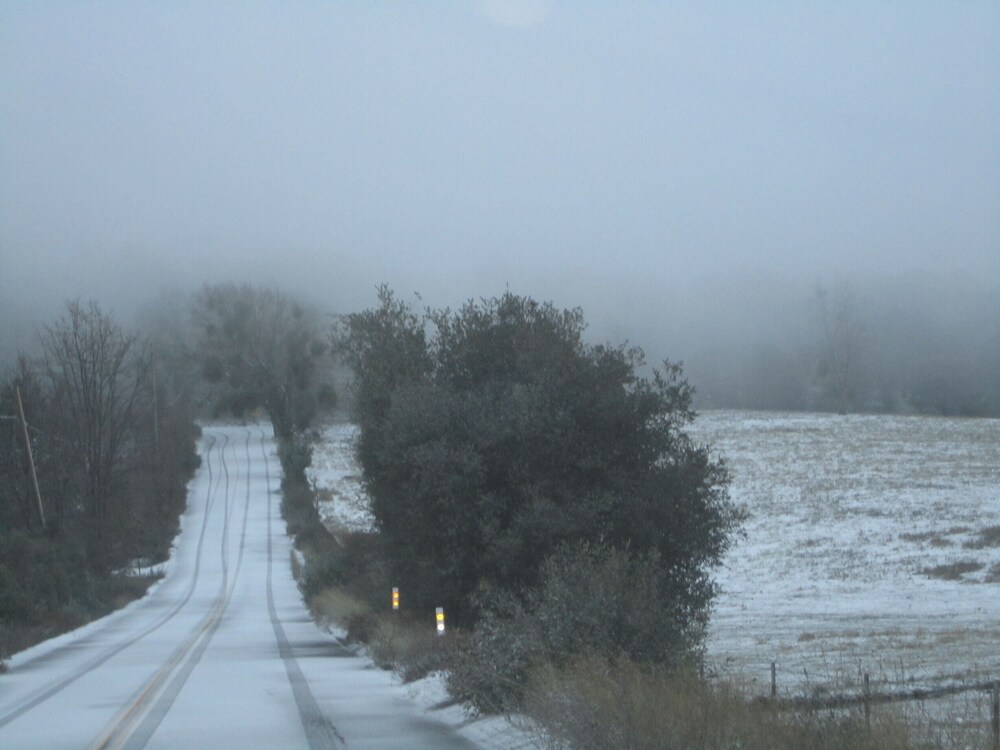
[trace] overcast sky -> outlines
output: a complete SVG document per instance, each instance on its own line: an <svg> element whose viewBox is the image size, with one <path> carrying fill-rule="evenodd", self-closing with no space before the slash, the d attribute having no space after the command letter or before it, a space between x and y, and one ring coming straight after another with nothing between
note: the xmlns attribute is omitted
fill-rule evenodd
<svg viewBox="0 0 1000 750"><path fill-rule="evenodd" d="M97 298L110 307L130 310L160 289L227 280L273 284L310 294L335 311L369 307L380 281L439 306L511 290L583 309L607 335L646 343L675 335L688 310L740 298L805 295L814 279L920 274L1000 289L1000 2L986 2L501 2L0 2L0 309L9 319L7 337L38 304L47 312L69 297Z"/></svg>

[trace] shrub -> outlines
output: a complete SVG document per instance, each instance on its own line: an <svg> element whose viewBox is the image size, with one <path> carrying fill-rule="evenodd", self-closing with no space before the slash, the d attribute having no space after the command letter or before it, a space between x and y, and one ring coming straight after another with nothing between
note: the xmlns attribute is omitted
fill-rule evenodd
<svg viewBox="0 0 1000 750"><path fill-rule="evenodd" d="M547 658L560 662L583 652L627 657L639 663L655 663L673 668L698 661L707 617L702 611L690 612L672 593L674 582L655 551L632 556L629 551L584 543L573 547L563 546L543 564L541 586L528 594L528 608L540 629Z"/></svg>
<svg viewBox="0 0 1000 750"><path fill-rule="evenodd" d="M711 685L688 670L665 671L660 668L638 665L630 660L583 657L559 666L547 664L532 671L526 695L527 710L538 726L540 744L553 750L602 750L627 747L636 750L812 750L904 750L917 747L892 711L884 707L867 722L859 712L834 714L828 712L806 713L781 712L766 702L750 703L730 684Z"/></svg>
<svg viewBox="0 0 1000 750"><path fill-rule="evenodd" d="M327 552L323 554L313 554L307 557L302 570L302 574L299 586L307 602L326 588L340 584L343 580L343 567L340 555L332 552Z"/></svg>
<svg viewBox="0 0 1000 750"><path fill-rule="evenodd" d="M512 294L464 306L460 311L430 311L422 317L382 287L379 308L344 317L337 344L356 372L356 419L361 429L358 453L376 522L387 546L394 580L408 591L409 602L426 613L443 605L456 625L473 626L479 613L472 600L481 583L514 591L539 584L543 562L562 544L604 540L612 547L658 553L673 582L669 601L681 604L681 613L708 609L713 594L707 573L720 562L745 514L729 501L725 466L684 432L695 416L690 407L692 392L679 365L670 362L644 376L644 355L638 349L588 345L581 310L563 310Z"/></svg>
<svg viewBox="0 0 1000 750"><path fill-rule="evenodd" d="M454 661L448 683L453 693L471 701L478 709L490 712L513 710L520 704L528 671L537 663L563 665L582 654L658 665L671 670L699 664L705 620L701 612L689 613L670 595L672 580L655 551L639 555L606 546L585 544L562 547L543 564L541 585L519 599L508 592L483 592L480 598L481 617L460 656Z"/></svg>
<svg viewBox="0 0 1000 750"><path fill-rule="evenodd" d="M483 713L505 713L518 709L523 695L524 679L532 663L540 658L543 652L540 630L520 601L506 592L484 592L478 599L483 608L482 615L474 629L452 653L448 665L447 685L450 693Z"/></svg>
<svg viewBox="0 0 1000 750"><path fill-rule="evenodd" d="M347 641L353 643L370 643L376 630L379 621L378 617L368 610L361 610L349 613L343 618L343 622L346 632Z"/></svg>
<svg viewBox="0 0 1000 750"><path fill-rule="evenodd" d="M11 619L26 609L26 602L21 589L17 584L17 580L5 564L0 563L0 621Z"/></svg>
<svg viewBox="0 0 1000 750"><path fill-rule="evenodd" d="M384 668L395 670L405 682L410 682L424 677L432 672L445 668L447 660L445 656L450 641L437 635L433 628L433 622L419 623L402 619L394 615L385 615L378 618L368 644L369 652L377 664Z"/></svg>
<svg viewBox="0 0 1000 750"><path fill-rule="evenodd" d="M278 455L284 474L284 482L308 486L305 473L311 463L313 446L313 435L306 433L295 433L278 441Z"/></svg>

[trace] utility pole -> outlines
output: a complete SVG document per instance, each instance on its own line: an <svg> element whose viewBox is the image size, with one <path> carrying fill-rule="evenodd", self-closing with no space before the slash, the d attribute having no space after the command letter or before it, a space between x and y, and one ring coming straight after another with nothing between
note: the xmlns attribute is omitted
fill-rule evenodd
<svg viewBox="0 0 1000 750"><path fill-rule="evenodd" d="M29 469L30 478L36 501L37 515L43 530L45 529L46 524L44 512L31 448L27 425L20 393L19 387L16 387L16 397L18 409L18 414L22 429L22 433L26 451Z"/></svg>
<svg viewBox="0 0 1000 750"><path fill-rule="evenodd" d="M159 428L158 405L157 387L156 378L156 366L155 349L151 357L152 401L153 411L154 453L157 469L159 465Z"/></svg>

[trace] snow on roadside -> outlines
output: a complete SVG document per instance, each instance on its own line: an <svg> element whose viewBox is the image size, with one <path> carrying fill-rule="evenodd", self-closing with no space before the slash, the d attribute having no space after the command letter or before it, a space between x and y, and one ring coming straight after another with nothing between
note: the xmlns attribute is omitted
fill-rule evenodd
<svg viewBox="0 0 1000 750"><path fill-rule="evenodd" d="M445 685L445 675L441 672L435 672L420 680L405 684L400 682L408 697L428 712L433 712L436 718L453 727L458 733L482 747L500 750L535 750L540 747L529 730L519 725L528 721L522 717L507 718L495 715L478 717L470 717L464 706L453 702Z"/></svg>
<svg viewBox="0 0 1000 750"><path fill-rule="evenodd" d="M311 467L307 470L307 478L318 493L320 517L328 527L352 530L370 530L374 523L360 478L360 471L355 458L355 447L359 430L354 424L336 423L322 429L322 438L314 447ZM540 747L526 727L525 717L471 716L464 705L454 703L447 691L443 673L437 672L407 684L396 674L394 679L403 693L426 712L455 729L459 734L483 748L499 750L535 750Z"/></svg>
<svg viewBox="0 0 1000 750"><path fill-rule="evenodd" d="M98 631L112 626L120 619L129 617L134 609L144 606L147 599L163 585L176 565L174 550L177 539L189 527L199 522L199 509L193 508L189 505L179 518L178 533L171 545L168 559L140 572L154 572L162 575L151 584L143 595L120 608L74 629L40 642L7 658L8 667L15 668L79 641ZM197 491L196 486L197 478L192 478L187 485L186 493ZM197 451L201 455L202 447L200 438Z"/></svg>

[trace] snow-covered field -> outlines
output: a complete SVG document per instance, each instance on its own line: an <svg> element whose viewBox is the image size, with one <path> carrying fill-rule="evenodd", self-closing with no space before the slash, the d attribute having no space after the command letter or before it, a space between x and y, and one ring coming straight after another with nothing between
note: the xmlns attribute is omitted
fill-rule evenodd
<svg viewBox="0 0 1000 750"><path fill-rule="evenodd" d="M770 661L777 661L779 687L791 692L826 682L852 680L867 670L877 680L931 681L976 674L1000 678L1000 420L707 411L699 417L691 433L726 459L732 474L731 496L750 510L745 540L734 546L717 578L722 588L712 620L708 654L722 672L735 672L769 687ZM943 577L955 563L967 563L968 573L952 568L953 579Z"/></svg>
<svg viewBox="0 0 1000 750"><path fill-rule="evenodd" d="M306 476L316 489L320 500L320 513L324 523L352 530L365 530L371 528L373 520L370 514L367 497L360 483L360 469L354 457L354 445L359 429L351 423L338 423L327 426L322 433L322 440L315 445L311 464Z"/></svg>
<svg viewBox="0 0 1000 750"><path fill-rule="evenodd" d="M932 681L971 674L1000 677L1000 420L707 411L700 415L690 432L725 457L732 473L732 498L750 510L745 539L735 545L717 576L722 589L712 620L708 646L710 661L720 671L769 687L771 661L777 662L779 689L792 694L822 684L851 682L867 671L875 681ZM316 448L311 478L327 495L322 514L350 527L371 525L351 448L356 432L352 425L333 425ZM947 580L929 570L964 562L970 570Z"/></svg>

